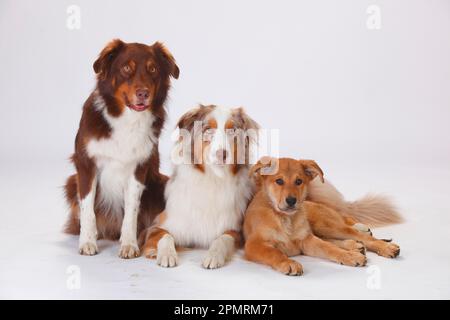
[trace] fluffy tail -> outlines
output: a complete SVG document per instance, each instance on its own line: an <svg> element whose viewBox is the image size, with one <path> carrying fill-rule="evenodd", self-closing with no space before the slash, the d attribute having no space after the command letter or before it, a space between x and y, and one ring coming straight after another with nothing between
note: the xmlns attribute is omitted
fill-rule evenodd
<svg viewBox="0 0 450 320"><path fill-rule="evenodd" d="M370 227L379 227L403 222L404 221L394 205L387 196L369 194L358 200L351 202L345 200L343 196L332 184L327 181L323 184L317 179L310 184L308 197L310 200L324 204L336 210L345 216L350 216L359 222L367 225Z"/></svg>
<svg viewBox="0 0 450 320"><path fill-rule="evenodd" d="M64 232L70 234L77 235L80 233L79 210L78 198L77 193L77 178L75 174L67 179L64 189L66 201L68 203L70 210L69 216L64 227Z"/></svg>

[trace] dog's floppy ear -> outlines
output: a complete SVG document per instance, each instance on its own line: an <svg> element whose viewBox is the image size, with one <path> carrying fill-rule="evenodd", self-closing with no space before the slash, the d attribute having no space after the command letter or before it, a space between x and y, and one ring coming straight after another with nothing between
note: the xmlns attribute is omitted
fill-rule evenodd
<svg viewBox="0 0 450 320"><path fill-rule="evenodd" d="M324 183L324 175L322 170L315 161L311 160L299 160L303 167L303 169L306 175L312 180L318 176L319 176L322 183Z"/></svg>
<svg viewBox="0 0 450 320"><path fill-rule="evenodd" d="M194 126L195 121L203 121L203 120L207 114L213 110L214 106L210 105L208 106L200 105L188 111L183 115L182 115L177 124L178 129L185 129L191 131Z"/></svg>
<svg viewBox="0 0 450 320"><path fill-rule="evenodd" d="M254 176L259 177L262 175L272 175L277 173L278 171L278 159L271 157L263 157L250 169L249 174L249 176L252 177Z"/></svg>
<svg viewBox="0 0 450 320"><path fill-rule="evenodd" d="M159 42L155 42L153 45L154 49L156 53L161 59L169 71L169 73L173 78L178 79L179 77L179 69L173 56L170 52L163 44Z"/></svg>
<svg viewBox="0 0 450 320"><path fill-rule="evenodd" d="M232 110L234 116L235 115L239 121L242 121L242 128L246 130L253 129L258 131L259 127L258 123L249 116L245 111L243 107L238 107Z"/></svg>
<svg viewBox="0 0 450 320"><path fill-rule="evenodd" d="M119 39L114 39L108 43L99 55L98 59L94 62L93 67L94 70L97 74L99 78L104 79L106 78L110 67L114 59L125 44L124 42Z"/></svg>

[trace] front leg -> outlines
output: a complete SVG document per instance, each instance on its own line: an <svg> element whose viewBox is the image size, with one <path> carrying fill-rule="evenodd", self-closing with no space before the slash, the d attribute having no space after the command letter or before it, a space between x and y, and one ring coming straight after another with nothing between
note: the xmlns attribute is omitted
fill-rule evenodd
<svg viewBox="0 0 450 320"><path fill-rule="evenodd" d="M278 248L275 242L257 237L250 236L245 243L245 256L248 260L267 265L284 274L294 276L299 276L303 274L303 268L301 264L294 260L289 258L285 253Z"/></svg>
<svg viewBox="0 0 450 320"><path fill-rule="evenodd" d="M97 237L96 217L94 209L97 184L97 180L96 173L93 167L89 168L89 170L79 170L78 175L78 192L80 208L80 225L79 248L79 253L83 255L94 255L99 251L96 243Z"/></svg>
<svg viewBox="0 0 450 320"><path fill-rule="evenodd" d="M240 245L241 239L239 232L230 230L226 232L213 241L207 253L202 262L202 266L207 269L215 269L223 266L227 260L231 258L234 252L236 247Z"/></svg>
<svg viewBox="0 0 450 320"><path fill-rule="evenodd" d="M119 253L120 257L125 259L138 257L140 254L139 248L137 242L137 223L140 205L140 201L142 193L145 187L141 182L137 180L134 174L129 180L125 189L124 200L124 216L122 224L120 241L121 245Z"/></svg>

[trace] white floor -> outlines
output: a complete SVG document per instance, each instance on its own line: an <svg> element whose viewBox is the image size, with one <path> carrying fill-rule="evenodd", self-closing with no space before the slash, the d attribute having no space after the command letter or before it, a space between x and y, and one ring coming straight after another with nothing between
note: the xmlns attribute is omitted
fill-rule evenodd
<svg viewBox="0 0 450 320"><path fill-rule="evenodd" d="M60 233L66 215L61 186L65 176L71 172L71 167L58 161L58 165L33 163L26 166L16 163L4 164L0 171L1 216L0 233L0 298L115 299L287 299L340 298L345 299L450 298L450 253L448 247L450 240L450 205L447 200L450 187L450 170L446 168L391 168L378 166L376 172L366 168L340 170L333 167L333 175L328 175L344 193L354 198L370 190L382 190L394 196L408 221L404 224L375 230L376 235L383 238L392 238L401 245L401 256L393 261L368 253L369 266L364 268L351 268L312 258L300 257L296 258L304 264L305 274L301 277L290 277L279 274L266 267L243 260L241 251L226 267L219 270L203 270L199 264L204 251L198 250L180 253L181 265L170 270L157 267L154 261L143 258L123 260L117 257L118 243L106 241L100 241L100 254L92 257L79 256L77 252L77 238Z"/></svg>

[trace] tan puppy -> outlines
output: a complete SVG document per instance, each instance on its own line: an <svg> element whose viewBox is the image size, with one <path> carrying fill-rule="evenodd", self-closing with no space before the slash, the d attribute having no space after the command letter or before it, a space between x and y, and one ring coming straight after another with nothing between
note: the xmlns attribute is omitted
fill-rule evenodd
<svg viewBox="0 0 450 320"><path fill-rule="evenodd" d="M343 216L334 210L324 205L305 200L307 195L308 184L317 176L324 182L323 173L319 166L312 160L299 160L284 158L279 159L263 158L251 169L250 174L254 174L258 186L258 190L247 210L244 223L245 251L246 259L268 265L277 270L288 275L301 275L303 271L301 264L287 257L303 254L310 256L325 258L338 263L351 266L365 266L364 244L370 250L387 257L396 257L399 253L399 247L392 243L376 239L369 233L360 231L353 227L356 222L351 218Z"/></svg>

